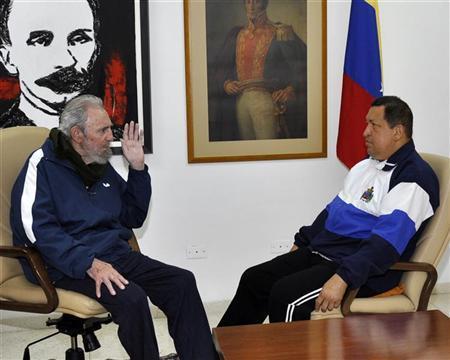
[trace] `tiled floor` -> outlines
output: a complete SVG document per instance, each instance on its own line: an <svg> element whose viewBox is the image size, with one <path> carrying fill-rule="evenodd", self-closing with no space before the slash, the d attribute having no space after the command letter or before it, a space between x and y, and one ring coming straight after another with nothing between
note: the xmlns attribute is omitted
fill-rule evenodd
<svg viewBox="0 0 450 360"><path fill-rule="evenodd" d="M2 312L0 312L0 360L18 360L22 359L24 347L31 342L55 332L54 329L47 329L44 324L49 315L35 316L23 316L11 317L9 312L8 317ZM128 358L126 353L120 344L117 337L117 326L114 324L109 324L96 333L99 341L102 346L101 348L93 352L85 354L86 360L97 360L114 359L120 360ZM48 359L64 359L65 350L69 347L70 341L68 337L64 335L58 335L54 337L36 345L30 348L31 359L47 360ZM154 311L154 321L161 354L166 354L174 351L173 343L167 331L166 319L162 316L160 312ZM438 309L450 318L450 293L446 294L436 294L431 297L429 309ZM228 303L226 301L211 304L207 304L206 309L211 327L215 327L224 311Z"/></svg>

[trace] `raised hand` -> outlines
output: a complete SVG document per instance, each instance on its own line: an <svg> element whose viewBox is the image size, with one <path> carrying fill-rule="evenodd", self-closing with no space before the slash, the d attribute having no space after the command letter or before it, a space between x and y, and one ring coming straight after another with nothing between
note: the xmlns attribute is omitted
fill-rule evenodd
<svg viewBox="0 0 450 360"><path fill-rule="evenodd" d="M143 170L145 166L144 163L144 154L142 141L143 137L142 131L139 130L139 125L132 121L130 123L125 124L123 135L123 138L121 139L123 155L129 163L132 168L136 170Z"/></svg>

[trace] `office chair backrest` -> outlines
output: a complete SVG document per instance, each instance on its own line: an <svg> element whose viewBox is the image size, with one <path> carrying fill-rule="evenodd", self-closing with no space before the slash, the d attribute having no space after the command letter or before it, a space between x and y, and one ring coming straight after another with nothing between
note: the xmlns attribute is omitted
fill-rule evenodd
<svg viewBox="0 0 450 360"><path fill-rule="evenodd" d="M35 150L40 147L48 136L49 129L40 127L28 126L23 127L13 127L0 130L0 246L12 246L12 235L10 225L10 221L11 191L15 181L28 156ZM1 258L0 284L18 274L22 274L22 269L18 261L14 259Z"/></svg>
<svg viewBox="0 0 450 360"><path fill-rule="evenodd" d="M435 172L439 180L440 186L440 205L435 214L427 226L418 243L415 251L410 261L423 262L430 263L436 267L447 248L450 238L450 159L446 157L432 154L422 153L421 155L431 166ZM408 272L403 275L402 282L405 286L405 291L407 296L412 300L417 305L420 294L419 286L422 284L426 274L418 272Z"/></svg>

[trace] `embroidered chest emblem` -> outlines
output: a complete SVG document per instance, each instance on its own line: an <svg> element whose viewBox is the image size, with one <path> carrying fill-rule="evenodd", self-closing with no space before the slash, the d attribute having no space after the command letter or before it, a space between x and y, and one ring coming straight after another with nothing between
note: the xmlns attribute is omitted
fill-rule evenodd
<svg viewBox="0 0 450 360"><path fill-rule="evenodd" d="M365 202L368 203L372 200L374 194L374 190L373 186L369 188L362 194L362 195L360 199Z"/></svg>
<svg viewBox="0 0 450 360"><path fill-rule="evenodd" d="M102 183L102 184L105 188L109 188L111 185L109 183L105 182Z"/></svg>

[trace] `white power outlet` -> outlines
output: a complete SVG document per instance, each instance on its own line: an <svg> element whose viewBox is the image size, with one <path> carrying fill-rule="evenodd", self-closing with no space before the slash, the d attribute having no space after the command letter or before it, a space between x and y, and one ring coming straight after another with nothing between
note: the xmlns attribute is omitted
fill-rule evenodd
<svg viewBox="0 0 450 360"><path fill-rule="evenodd" d="M188 245L187 249L186 250L186 256L189 260L190 259L207 258L207 250L205 246L199 245Z"/></svg>
<svg viewBox="0 0 450 360"><path fill-rule="evenodd" d="M272 241L270 245L270 252L275 254L286 253L291 249L292 245L292 240L274 240L276 241Z"/></svg>

